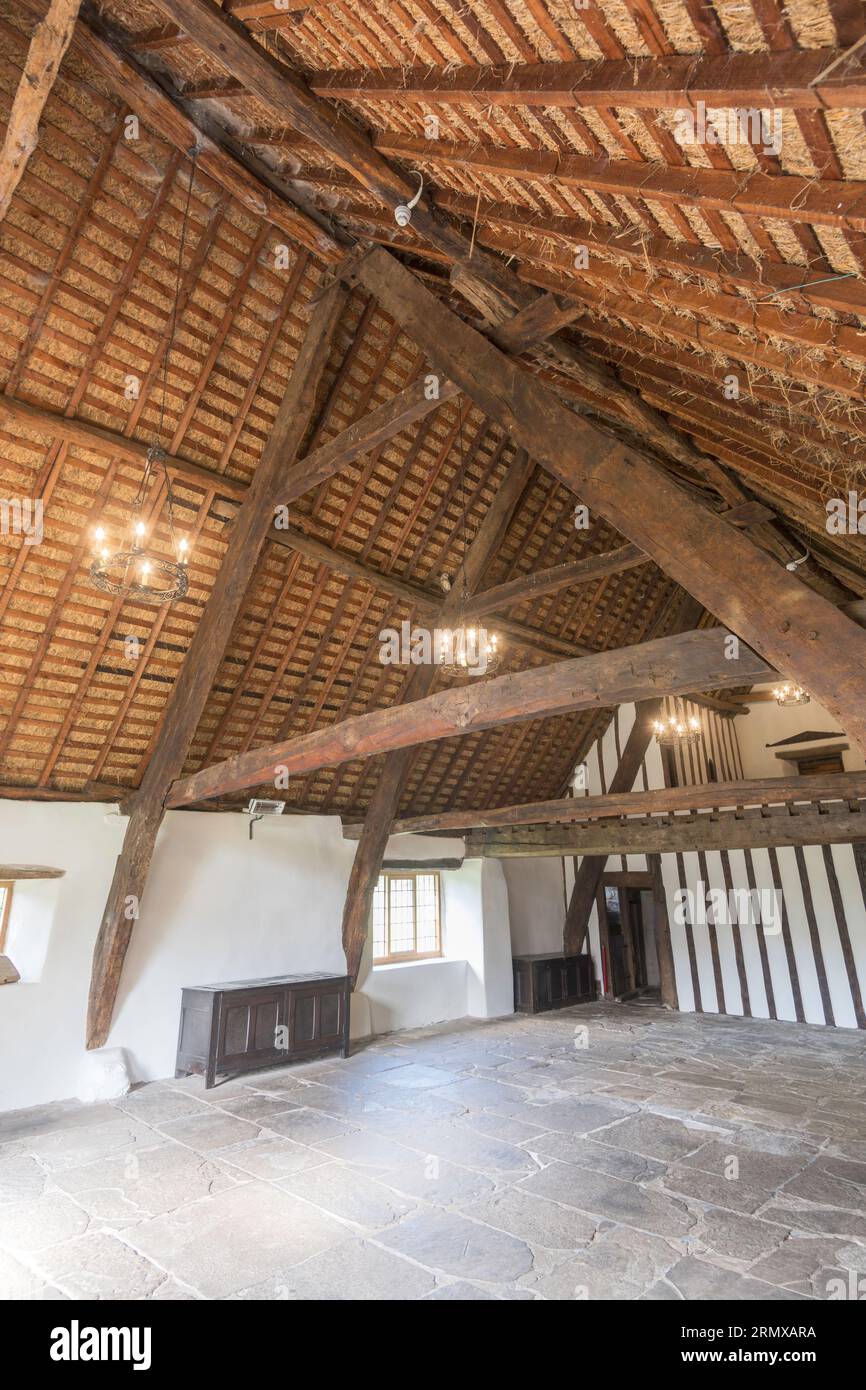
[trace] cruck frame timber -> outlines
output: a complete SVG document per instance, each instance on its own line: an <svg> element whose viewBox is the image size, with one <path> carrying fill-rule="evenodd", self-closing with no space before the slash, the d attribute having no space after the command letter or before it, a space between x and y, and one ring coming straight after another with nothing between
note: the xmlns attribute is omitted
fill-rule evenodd
<svg viewBox="0 0 866 1390"><path fill-rule="evenodd" d="M294 462L317 401L317 392L346 296L341 286L333 285L313 310L306 335L267 444L230 537L228 549L169 700L166 718L134 801L95 946L88 1010L87 1044L90 1049L105 1045L124 962L163 816L166 791L181 770L230 635L231 626L241 608L258 555L268 535L287 462Z"/></svg>

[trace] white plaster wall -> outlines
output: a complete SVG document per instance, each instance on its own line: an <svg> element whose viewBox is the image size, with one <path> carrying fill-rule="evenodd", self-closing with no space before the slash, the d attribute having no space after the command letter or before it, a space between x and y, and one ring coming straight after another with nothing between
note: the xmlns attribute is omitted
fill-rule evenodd
<svg viewBox="0 0 866 1390"><path fill-rule="evenodd" d="M821 744L803 744L788 750L768 748L768 744L793 736L808 729L822 731L842 732L839 722L813 699L806 706L778 706L775 701L755 702L749 706L750 714L736 721L745 777L777 777L797 771L792 763L776 758L776 752L787 751L802 757L808 755L811 749L820 750ZM863 761L853 745L841 754L845 771L862 771ZM773 688L771 684L755 688L767 691Z"/></svg>
<svg viewBox="0 0 866 1390"><path fill-rule="evenodd" d="M493 860L481 861L482 918L484 925L481 958L482 989L469 990L467 997L470 1012L473 1016L496 1017L513 1013L513 981L511 939L509 916L508 891L501 862Z"/></svg>
<svg viewBox="0 0 866 1390"><path fill-rule="evenodd" d="M134 1080L146 1080L173 1075L181 988L186 985L301 971L345 971L339 928L355 843L344 840L338 817L287 816L259 821L250 843L248 818L236 814L169 812L161 829L145 896L127 959L108 1046L126 1048ZM106 805L0 801L0 835L6 862L42 863L65 869L65 877L15 895L9 951L26 978L0 989L0 1111L75 1095L81 1065L91 956L125 822ZM447 960L374 975L353 999L353 1035L459 1017L501 1005L506 978L510 1000L510 964L494 941L508 938L507 904L493 901L485 923L480 866L473 862L443 876L443 910ZM462 841L413 842L412 857L462 856ZM389 856L406 855L406 841L389 846ZM471 1007L467 994L470 970L474 973ZM485 931L494 939L488 959Z"/></svg>
<svg viewBox="0 0 866 1390"><path fill-rule="evenodd" d="M507 887L512 950L515 955L537 952L552 952L561 950L565 907L562 861L556 857L521 858L487 862L501 862Z"/></svg>
<svg viewBox="0 0 866 1390"><path fill-rule="evenodd" d="M362 993L369 1006L370 1032L377 1034L407 1029L466 1016L467 978L466 960L434 959L426 961L375 967L366 979Z"/></svg>

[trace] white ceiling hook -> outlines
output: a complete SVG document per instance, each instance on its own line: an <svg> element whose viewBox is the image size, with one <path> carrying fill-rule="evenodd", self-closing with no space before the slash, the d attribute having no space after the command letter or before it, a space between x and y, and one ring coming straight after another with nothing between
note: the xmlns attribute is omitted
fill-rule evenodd
<svg viewBox="0 0 866 1390"><path fill-rule="evenodd" d="M419 179L419 186L417 191L407 204L402 204L397 206L394 212L395 220L398 226L405 227L411 222L412 212L418 203L422 194L424 185L423 175L418 171L413 171Z"/></svg>
<svg viewBox="0 0 866 1390"><path fill-rule="evenodd" d="M807 549L803 556L797 559L792 560L786 564L786 569L791 572L795 572L799 566L807 561L810 557L810 551Z"/></svg>

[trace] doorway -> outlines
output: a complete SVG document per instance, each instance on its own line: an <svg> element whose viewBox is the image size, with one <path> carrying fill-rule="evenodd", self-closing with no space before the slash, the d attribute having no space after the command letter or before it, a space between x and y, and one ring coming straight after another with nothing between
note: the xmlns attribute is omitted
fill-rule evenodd
<svg viewBox="0 0 866 1390"><path fill-rule="evenodd" d="M603 997L625 999L647 994L658 994L660 987L660 972L652 877L651 873L631 872L604 875L597 898L601 955L600 987Z"/></svg>

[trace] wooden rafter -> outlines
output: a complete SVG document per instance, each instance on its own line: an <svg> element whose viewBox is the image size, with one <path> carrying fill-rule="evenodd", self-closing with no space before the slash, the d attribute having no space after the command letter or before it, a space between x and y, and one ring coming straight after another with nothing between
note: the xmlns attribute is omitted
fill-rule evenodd
<svg viewBox="0 0 866 1390"><path fill-rule="evenodd" d="M557 182L623 196L658 200L663 203L689 204L700 210L728 211L830 227L846 227L861 231L866 229L866 182L811 179L795 175L744 174L692 167L674 169L623 160L597 159L569 153L459 142L435 141L385 132L377 137L376 148L385 154L406 160L549 183Z"/></svg>
<svg viewBox="0 0 866 1390"><path fill-rule="evenodd" d="M273 610L274 626L270 626L272 613L268 611L268 620L259 633L257 625L258 617L252 618L245 628L243 636L236 644L237 658L233 655L231 660L224 669L224 680L219 682L213 698L215 708L221 709L227 689L232 688L232 696L238 694L234 706L238 711L238 717L221 746L225 750L234 746L233 733L240 725L242 739L249 735L255 738L255 718L251 715L250 694L262 688L268 691L272 689L277 693L272 715L272 729L283 712L287 717L294 712L296 726L315 727L316 723L334 717L344 693L350 700L350 709L355 710L384 699L392 699L396 682L392 681L390 686L375 683L375 664L372 675L369 658L358 660L361 644L368 641L369 624L365 625L370 614L378 621L377 592L371 581L363 590L354 585L341 592L338 584L327 578L332 571L317 567L312 570L306 565L297 563L299 552L295 552L291 567L283 570L280 557L271 550L262 565L263 574L260 581L258 576L253 598L259 597L260 607L257 611L267 611L270 596L280 596L279 606L275 602ZM753 445L762 447L747 447L742 437L747 435L749 426L744 418L735 437L734 421L730 419L730 434L729 447L725 449L723 433L728 433L725 421L720 418L716 430L711 429L712 406L707 402L704 392L704 402L698 411L698 402L684 400L680 403L666 396L658 381L652 381L647 373L640 373L634 361L628 361L622 366L615 361L619 387L625 386L632 389L617 396L616 409L620 410L622 402L630 397L633 401L638 399L634 392L641 391L646 392L646 400L654 409L649 412L661 421L661 411L666 411L670 428L667 433L667 441L678 440L680 448L680 461L684 461L690 450L694 454L704 452L736 469L742 464L743 474L755 482L756 486L771 488L777 481L786 479L792 470L785 470L782 457L786 446L780 445L773 455L764 448L766 441L756 430ZM645 564L641 583L632 583L631 578L621 583L608 585L601 602L601 587L598 601L587 592L572 594L567 590L560 591L561 598L556 603L539 603L537 613L545 615L543 621L546 627L549 618L552 627L578 641L585 640L578 621L575 617L575 607L584 606L588 612L599 613L607 606L611 618L616 620L616 629L611 625L609 633L604 619L595 623L595 636L591 623L587 633L590 645L597 646L604 641L612 641L614 631L624 635L619 640L633 640L633 636L639 629L639 619L643 605L653 602L660 588L660 577L653 565ZM499 776L503 778L501 785L506 795L511 795L510 787L503 770L508 768L508 762L492 756L492 748L504 748L508 737L508 756L513 759L514 749L520 746L515 736L507 735L498 739L486 738L478 751L478 757L470 760L470 766L460 762L461 754L460 749L443 749L437 767L449 769L441 783L438 777L431 783L425 783L424 779L413 773L413 801L418 798L417 804L458 804L466 799L467 790L473 797L477 788L486 787L493 796L499 795ZM313 505L316 519L310 529L319 535L327 535L330 539L336 523L337 528L344 524L347 516L351 517L354 506L360 501L357 523L353 525L351 519L345 532L333 542L334 548L347 550L355 554L364 543L362 518L369 499L365 500L361 494L369 482L375 487L384 478L387 486L390 481L390 466L394 459L392 454L376 473L369 472L365 466L358 480L358 487L345 492L339 488L331 489L326 498L324 488ZM62 784L68 775L68 767L77 765L86 766L97 753L104 757L106 749L95 747L98 741L91 728L87 728L88 716L88 707L86 703L82 706L81 700L91 668L89 660L83 667L81 679L75 674L73 687L76 691L72 707L84 712L82 735L77 730L71 741L67 736L62 745L66 751L58 767L57 780ZM291 614L291 637L293 643L296 634L294 629L302 612L308 613L313 630L318 634L321 629L323 643L329 647L329 655L320 658L318 664L322 671L321 677L306 661L291 660L288 667L283 664L283 652L279 649L279 656L275 661L272 655L276 644L284 643L287 614ZM546 315L563 323L573 321L576 327L582 330L589 320L590 310L595 313L597 305L587 305L587 311L574 318L575 310L579 307L577 299L565 300L566 291L564 285L561 291L557 289L556 295L538 296L524 302L514 320L522 318L525 326L535 314ZM176 620L176 616L169 616L163 636L157 643L151 670L146 680L166 680L173 676L179 665L178 656L163 654L182 652L188 640L189 623L186 629ZM346 793L346 787L364 790L364 782L358 779L358 769L356 765L346 769L347 777L345 782L335 776L326 783L324 779L313 777L302 789L302 797L306 792L306 785L312 787L314 799L318 794L317 788L326 787L326 795L331 796L339 785L342 789L336 798L336 804L343 807L349 805L352 792ZM41 712L32 697L27 712L21 722L20 737L16 750L29 748L38 749L38 742L42 735ZM249 445L250 435L254 438L268 423L268 410L262 411L260 402L255 409L251 429L245 432L247 441L242 446L245 466L250 467L255 461L256 450ZM748 263L766 271L779 270L780 275L788 275L792 284L796 283L800 272L795 268L782 266L780 262L771 260L768 249L769 237L759 243L763 258L760 263ZM152 732L154 720L146 729L143 743L133 749L132 757L137 761L130 764L129 773L116 770L124 765L122 757L113 759L114 763L110 775L117 777L129 777L134 781L137 769L141 764L148 734ZM110 650L103 645L102 633L98 647L99 657L94 646L95 670L95 682L97 686L107 678L101 674L106 666L110 667L113 660ZM207 554L207 528L204 533L205 546L198 550L198 576L200 583L199 593L208 585L214 566L208 567ZM556 389L570 391L570 385L563 386L565 378L559 364L551 361L543 369L545 380L555 385ZM39 344L39 351L34 359L34 366L46 376L50 373L49 358L51 348L44 337ZM471 219L475 204L474 189L473 196L461 195L471 206L462 210L446 206L445 199L441 195L434 201L438 207L446 211L453 211ZM603 40L600 46L603 53L608 54L613 30L604 25L603 18L597 15L592 18ZM285 608L281 596L286 593L286 584L291 574L300 579L300 588L304 593L303 601L293 602L290 583ZM213 724L203 728L202 736L197 742L190 765L194 766L202 759L203 751L212 732ZM831 295L837 293L841 294L850 286L851 293L860 292L862 287L855 279L828 285L824 292ZM581 408L592 409L599 398L593 398L589 388L581 386L580 391L575 391L573 399L581 402ZM71 608L72 622L80 624L76 630L80 632L83 626L81 615L86 604L86 598L79 601L74 593ZM514 789L525 789L520 781L525 775L525 770L512 760L509 777L514 778ZM795 513L787 508L784 492L777 488L769 493L771 500L776 499L781 510L795 519ZM540 570L554 565L557 557L553 556L545 560L533 549L533 564ZM603 106L598 106L600 117L605 121L611 134L618 120ZM153 137L153 148L162 152L165 143L159 138L158 126L155 122L148 138ZM437 573L430 565L430 552L425 550L418 573ZM482 197L477 242L484 244L483 225L485 218L485 202ZM565 212L565 201L560 199L552 186L543 198L553 200L553 206L560 206ZM544 795L547 789L540 780L531 787L527 784L525 790L527 795L537 794ZM311 70L307 60L313 45L308 42L307 47L296 49L307 71ZM140 698L132 710L132 717L138 727L148 719L141 720L142 702ZM390 208L386 207L378 214L383 225L382 232L386 230L385 224L393 224ZM395 578L405 568L407 574L411 574L407 561L402 559L402 553L395 566ZM338 54L336 62L353 62L361 60L347 48L345 57ZM213 457L215 466L217 451L206 449L196 457L207 462ZM64 295L56 310L52 306L52 320L56 322L55 313L62 314L65 306L70 303ZM123 145L123 159L120 163L119 174L134 154ZM533 762L533 775L541 779L541 767L551 765L550 761L544 765L539 755L538 763ZM433 248L421 238L413 235L412 243L416 249ZM368 787L378 768L378 763L368 765L366 783ZM646 206L638 208L644 225L653 228L653 221L647 217ZM206 439L208 436L208 423L207 414L197 412L197 422L203 422ZM729 292L733 287L734 281L719 281L726 293L726 299L734 298ZM435 251L437 256L444 265L452 264L452 258L443 251ZM35 375L29 387L24 388L32 401L35 397L38 389L35 385ZM56 743L39 777L48 775L45 770L52 762L58 748ZM193 40L177 31L185 43L189 55L196 45ZM792 296L789 302L796 304L796 310L799 315L804 303L798 293L796 300ZM837 362L841 349L834 344L828 351L827 361L832 353ZM138 686L139 670L132 674L129 684L131 690ZM846 583L845 567L841 564L833 571ZM74 463L83 462L95 476L93 460L82 460L76 457ZM209 510L208 515L212 523L215 514L225 514L225 510L221 507ZM545 119L543 108L537 107L533 122ZM528 126L524 124L517 126L521 145ZM427 514L422 511L420 515L419 530L427 526ZM442 25L442 35L448 34L446 51L450 51L450 34L447 25ZM850 334L855 325L848 320L839 325ZM260 121L272 119L273 113L262 114L258 111L255 118ZM346 656L341 669L335 654L342 649ZM641 263L636 253L632 260L635 273L641 269ZM123 685L124 700L118 708L118 717L121 709L128 708L126 701L127 686ZM299 150L299 156L304 159L304 141L294 141ZM302 657L311 650L304 641L298 650ZM326 57L324 62L320 59L312 61L312 68L325 66L328 61ZM519 341L512 340L512 351L525 350ZM592 361L599 368L605 366L594 348L596 354ZM95 402L91 393L83 409L89 410ZM446 761L454 753L455 775L451 775L451 763ZM66 719L58 731L58 739L66 733ZM365 797L361 794L358 799L350 804L363 806ZM525 264L531 273L534 262L527 256ZM836 545L840 551L850 543L844 539ZM305 607L307 595L304 586L309 584L310 605ZM280 689L280 678L288 672L288 681ZM534 61L531 52L523 52L523 57L528 61ZM489 52L490 35L485 37L484 50ZM342 674L334 675L339 669L350 677L344 684ZM841 178L839 172L831 176L824 171L824 178ZM690 249L689 241L681 243L684 253ZM395 530L387 529L381 534L390 538ZM771 291L774 281L767 279L767 294ZM61 644L65 639L65 632L62 626L59 632ZM296 518L297 525L307 525L305 518ZM849 396L852 406L852 420L854 415L855 397ZM551 35L558 32L556 24L551 22ZM381 545L377 545L377 554L387 553ZM512 255L503 242L502 254ZM73 653L76 649L70 642L65 649ZM660 437L652 442L655 447L661 448ZM553 284L547 285L542 283L538 288L553 289ZM246 671L251 673L251 684L247 685ZM110 2L106 7L105 14L110 16L111 8ZM153 51L160 46L158 40L154 38ZM142 105L141 114L147 120L146 108ZM649 293L644 299L649 306L652 297ZM113 673L115 678L126 673L119 670ZM257 27L256 22L249 18L250 28ZM239 116L247 117L247 110L238 111ZM620 413L619 420L625 422L627 415ZM459 52L454 49L457 62L461 61ZM693 482L695 476L689 472L687 479ZM799 530L801 520L797 517L798 535L803 533ZM527 200L531 199L534 195L527 189ZM514 575L507 574L506 578L520 580ZM566 609L570 609L571 619L566 618ZM465 31L461 27L460 32L465 43ZM405 240L407 248L411 238L407 234ZM265 380L265 399L268 393L268 384ZM571 552L567 549L562 558L566 559ZM272 120L275 134L278 121ZM25 439L26 448L35 448ZM45 727L49 727L51 719L45 719ZM165 84L165 90L171 90L170 82ZM122 736L118 744L123 745L126 738ZM435 751L432 746L428 751L431 757ZM760 296L761 290L753 285L756 293ZM816 545L815 556L822 554ZM294 46L294 34L288 40ZM816 288L815 295L822 293L821 288ZM418 764L426 763L426 759L420 758ZM41 765L42 756L40 751L37 755ZM536 615L532 614L531 622L536 622ZM550 791L555 790L555 784L551 782ZM111 417L103 414L98 417L104 419ZM246 641L248 632L251 636L248 645ZM132 739L126 745L131 746L136 740ZM204 754L204 762L212 754ZM594 225L596 229L602 224L597 221ZM708 255L713 255L705 248L701 248ZM701 388L697 383L695 391L700 392ZM640 31L647 42L643 27ZM329 41L333 47L334 40L332 35ZM677 224L681 230L683 218ZM707 489L703 488L703 495L707 497ZM158 714L159 701L154 706ZM221 400L226 404L226 398L224 393ZM67 328L71 320L69 316L66 321ZM657 51L648 43L651 52ZM813 492L813 498L818 499L819 495ZM519 113L515 112L516 119L520 120ZM251 210L252 202L245 204ZM15 777L16 773L10 771L9 775ZM461 186L468 187L469 180ZM268 664L273 661L273 671ZM49 557L49 564L56 563ZM492 197L504 195L492 193ZM600 325L596 319L596 331ZM677 457L672 451L669 457ZM407 376L403 375L400 380L406 380ZM335 660L329 659L332 652ZM550 758L546 751L543 757ZM757 276L753 270L753 277L757 280ZM13 435L11 442L17 443ZM476 41L482 42L477 34ZM546 129L551 133L549 123ZM696 243L692 249L699 249ZM514 302L511 307L519 307ZM400 505L405 501L400 497ZM668 242L669 247L676 243ZM142 688L147 691L147 684ZM86 86L86 75L83 80Z"/></svg>
<svg viewBox="0 0 866 1390"><path fill-rule="evenodd" d="M326 219L307 207L296 204L286 191L269 186L261 171L253 173L225 133L206 134L176 96L168 95L159 83L99 27L99 15L87 0L82 1L82 18L74 28L73 46L145 123L154 125L164 139L184 154L196 146L198 167L257 217L262 217L326 260L336 262L345 252L346 246L334 237ZM20 0L29 12L39 15L46 9L45 0Z"/></svg>
<svg viewBox="0 0 866 1390"><path fill-rule="evenodd" d="M491 228L495 230L499 247L520 258L528 255L534 242L546 245L546 264L551 265L551 236L572 250L569 269L574 267L574 246L585 246L589 255L630 260L636 268L657 268L730 287L744 289L764 303L777 305L799 299L809 304L841 313L866 313L866 284L856 275L838 274L826 259L811 262L806 275L802 266L764 259L758 264L743 252L681 241L633 227L606 228L602 223L575 215L540 213L531 208L483 199L477 205L479 224L477 234L485 245ZM468 219L476 217L476 199L444 189L436 190L435 201L438 207Z"/></svg>
<svg viewBox="0 0 866 1390"><path fill-rule="evenodd" d="M47 15L34 32L8 122L0 158L0 222L5 218L13 196L38 141L40 118L57 76L61 61L71 41L81 0L52 0Z"/></svg>
<svg viewBox="0 0 866 1390"><path fill-rule="evenodd" d="M303 80L253 42L243 28L202 0L164 0L160 7L202 49L236 77L278 119L294 126L303 136L320 145L345 172L344 177L353 180L391 208L406 198L408 186L405 176L388 163L366 135L316 96ZM523 331L518 322L511 326L512 341L503 323L533 306L533 292L497 259L475 247L472 255L471 241L447 223L423 197L413 213L413 230L438 253L453 261L452 280L493 325L499 344L513 350L522 350ZM729 504L745 498L725 470L690 444L653 409L647 406L636 392L624 387L612 372L602 373L587 357L557 338L551 344L557 353L568 358L569 367L602 392L603 399L617 402L634 427L645 433L650 444L707 476ZM772 528L767 527L761 541L770 552L790 559L791 552ZM550 304L549 324L555 327L559 305Z"/></svg>
<svg viewBox="0 0 866 1390"><path fill-rule="evenodd" d="M699 101L712 108L742 107L759 108L767 104L771 92L773 107L818 110L866 105L866 55L854 54L822 81L822 75L845 51L827 48L804 51L762 52L615 60L455 66L438 71L429 67L349 70L313 73L309 84L317 95L348 100L427 102L445 105L492 105L504 107L603 107L660 109L692 107Z"/></svg>
<svg viewBox="0 0 866 1390"><path fill-rule="evenodd" d="M414 183L392 167L366 135L314 95L303 80L256 45L245 32L204 0L160 0L160 6L203 50L242 81L251 95L324 149L346 171L346 175L392 209L418 191ZM522 349L523 329L519 323L511 324L512 341L504 324L532 304L535 295L498 258L471 246L471 240L442 219L423 196L412 214L412 229L429 245L453 261L452 280L494 325L501 325L499 343L510 350ZM690 454L672 430L632 392L625 392L612 377L605 384L608 392L624 398L629 409L654 442L663 440L675 458ZM569 358L600 382L599 373L570 348Z"/></svg>

